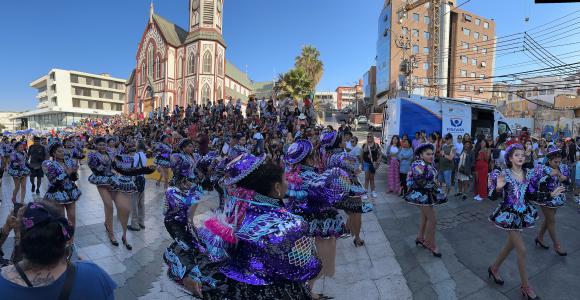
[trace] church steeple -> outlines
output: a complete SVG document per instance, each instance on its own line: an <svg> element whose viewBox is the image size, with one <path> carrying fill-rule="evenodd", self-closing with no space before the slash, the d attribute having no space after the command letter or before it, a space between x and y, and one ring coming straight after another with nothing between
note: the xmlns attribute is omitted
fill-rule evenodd
<svg viewBox="0 0 580 300"><path fill-rule="evenodd" d="M149 22L151 23L153 22L154 8L153 1L151 1L150 6L149 18Z"/></svg>

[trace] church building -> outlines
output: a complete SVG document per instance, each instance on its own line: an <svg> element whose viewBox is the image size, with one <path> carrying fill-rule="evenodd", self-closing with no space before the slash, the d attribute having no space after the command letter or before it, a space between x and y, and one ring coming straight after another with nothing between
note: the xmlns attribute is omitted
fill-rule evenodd
<svg viewBox="0 0 580 300"><path fill-rule="evenodd" d="M221 99L231 98L246 100L253 91L252 83L247 75L226 60L226 43L222 34L223 12L223 0L189 0L189 27L187 31L156 14L151 3L148 23L139 44L136 56L136 67L128 82L129 95L126 109L128 113L148 112L157 107L180 105L185 107L189 104L200 104L214 103Z"/></svg>

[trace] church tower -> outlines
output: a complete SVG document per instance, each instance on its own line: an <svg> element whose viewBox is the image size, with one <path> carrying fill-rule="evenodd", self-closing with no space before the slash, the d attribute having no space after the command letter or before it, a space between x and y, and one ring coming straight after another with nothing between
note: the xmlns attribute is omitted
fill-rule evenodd
<svg viewBox="0 0 580 300"><path fill-rule="evenodd" d="M195 78L195 84L188 83L186 100L200 104L215 103L218 99L223 99L225 94L225 65L226 60L225 55L226 45L222 35L223 9L223 0L189 0L189 32L185 41L185 50L188 60L193 57L195 62L188 65L194 69L187 74ZM188 82L194 79L189 77ZM188 94L190 90L193 94Z"/></svg>
<svg viewBox="0 0 580 300"><path fill-rule="evenodd" d="M223 0L190 0L190 9L189 13L190 15L189 30L190 32L202 29L213 29L217 31L220 35L222 34L223 8Z"/></svg>

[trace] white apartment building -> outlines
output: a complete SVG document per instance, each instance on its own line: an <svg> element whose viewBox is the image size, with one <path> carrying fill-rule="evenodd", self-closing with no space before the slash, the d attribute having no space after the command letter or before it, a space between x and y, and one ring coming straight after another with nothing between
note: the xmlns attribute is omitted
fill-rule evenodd
<svg viewBox="0 0 580 300"><path fill-rule="evenodd" d="M30 87L37 89L38 93L36 97L38 101L36 109L24 112L11 118L19 124L23 124L22 129L31 128L45 130L70 126L82 118L110 116L122 113L123 105L126 100L125 79L114 78L107 74L99 75L75 71L52 69L48 74L37 79L30 83Z"/></svg>
<svg viewBox="0 0 580 300"><path fill-rule="evenodd" d="M507 102L525 100L517 95L519 91L525 91L524 97L529 100L539 100L554 105L556 96L563 95L577 95L577 88L572 86L577 86L579 81L574 77L548 76L539 77L526 79L522 79L520 84L515 84L508 86L508 91L510 92L507 97Z"/></svg>
<svg viewBox="0 0 580 300"><path fill-rule="evenodd" d="M10 119L20 114L18 112L14 112L0 111L0 124L2 128L0 132L7 131L13 131L17 128L18 128L19 123L15 120Z"/></svg>
<svg viewBox="0 0 580 300"><path fill-rule="evenodd" d="M319 103L319 108L320 106L321 105L329 105L332 109L337 109L337 92L316 92L315 95L315 101Z"/></svg>

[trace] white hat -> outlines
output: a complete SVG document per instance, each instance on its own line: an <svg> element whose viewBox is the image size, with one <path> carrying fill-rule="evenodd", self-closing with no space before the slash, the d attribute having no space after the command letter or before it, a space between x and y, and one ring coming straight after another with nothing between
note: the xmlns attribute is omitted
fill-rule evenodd
<svg viewBox="0 0 580 300"><path fill-rule="evenodd" d="M301 113L298 118L302 120L306 119L306 115L305 117L304 113Z"/></svg>

